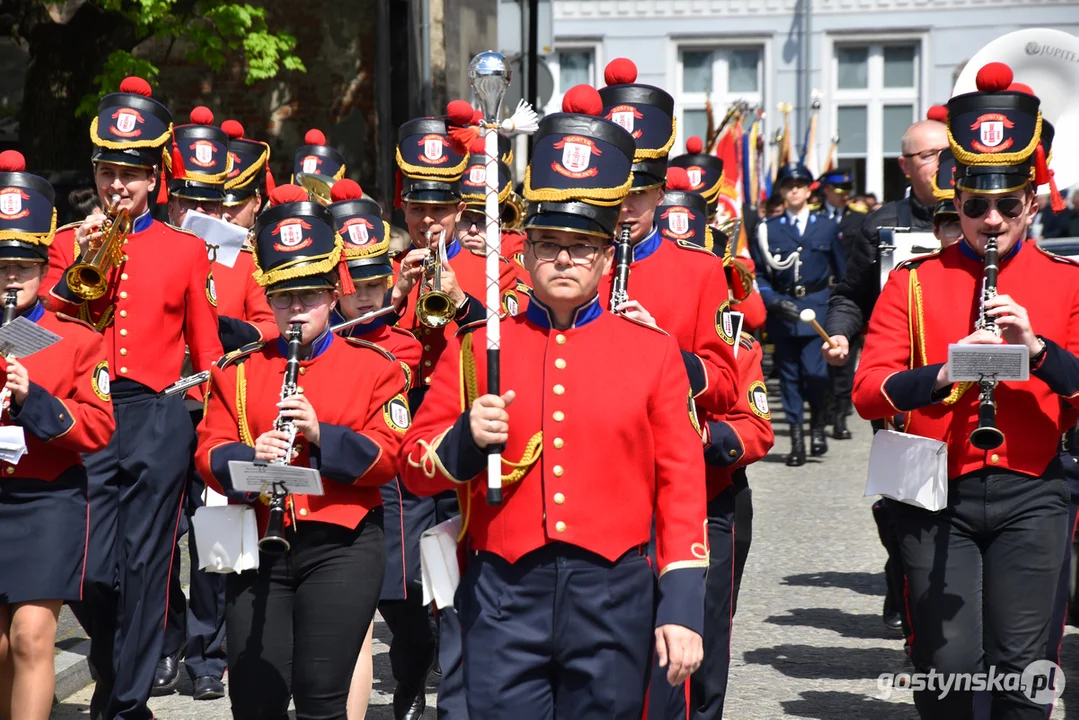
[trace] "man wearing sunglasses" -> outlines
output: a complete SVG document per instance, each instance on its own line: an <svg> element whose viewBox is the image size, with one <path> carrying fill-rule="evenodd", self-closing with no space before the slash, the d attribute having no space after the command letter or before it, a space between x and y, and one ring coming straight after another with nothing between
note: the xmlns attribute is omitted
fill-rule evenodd
<svg viewBox="0 0 1079 720"><path fill-rule="evenodd" d="M1024 239L1029 218L1034 210L1034 187L1049 181L1046 159L1049 148L1036 96L1011 86L1011 69L992 62L977 73L977 91L953 97L947 106L950 149L956 158L955 193L963 239L935 254L908 261L892 272L873 313L862 359L855 377L854 403L861 416L877 421L905 414L905 432L945 442L947 451L948 502L939 513L901 502L890 503L907 583L913 633L912 660L918 672L1021 674L1031 663L1045 657L1052 607L1068 531L1068 490L1058 458L1059 437L1070 426L1079 393L1078 325L1072 320L1079 311L1079 266L1045 253ZM1004 343L1025 346L1030 358L1030 380L998 383L995 389L995 423L1003 437L1000 446L985 451L970 444L971 431L980 425L977 384L948 382L948 346L953 343L987 345ZM993 718L1045 718L1050 699L1008 684L991 687ZM915 703L922 719L972 718L973 693L960 687L942 695L938 688L915 691ZM997 295L983 297L984 254L990 236L999 247ZM1000 337L974 324L983 314L993 318ZM1052 688L1057 679L1047 673L1038 676Z"/></svg>

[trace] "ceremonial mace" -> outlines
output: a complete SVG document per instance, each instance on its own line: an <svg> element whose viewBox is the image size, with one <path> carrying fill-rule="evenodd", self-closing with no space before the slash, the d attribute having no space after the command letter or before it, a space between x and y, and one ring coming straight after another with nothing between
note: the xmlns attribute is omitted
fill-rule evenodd
<svg viewBox="0 0 1079 720"><path fill-rule="evenodd" d="M499 118L503 98L511 80L510 69L501 53L487 51L475 56L469 65L469 82L480 102L484 120L486 167L485 173L486 255L487 365L487 393L500 396L500 338L499 259L501 255L501 240L499 196L498 138ZM498 505L502 503L501 445L488 445L488 468L486 500L489 505Z"/></svg>

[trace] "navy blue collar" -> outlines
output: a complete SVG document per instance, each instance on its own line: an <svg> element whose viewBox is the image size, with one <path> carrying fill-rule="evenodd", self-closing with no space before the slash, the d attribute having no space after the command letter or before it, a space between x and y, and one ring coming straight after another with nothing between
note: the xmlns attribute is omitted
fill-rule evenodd
<svg viewBox="0 0 1079 720"><path fill-rule="evenodd" d="M310 360L316 358L327 350L332 343L335 336L327 328L322 334L311 343L309 357L301 359ZM285 337L279 336L277 340L277 346L278 350L283 357L288 357L288 342Z"/></svg>
<svg viewBox="0 0 1079 720"><path fill-rule="evenodd" d="M538 326L548 330L554 327L553 317L549 308L532 295L525 313L529 321ZM571 328L581 327L597 319L604 313L599 301L598 293L588 302L580 306L575 310Z"/></svg>
<svg viewBox="0 0 1079 720"><path fill-rule="evenodd" d="M970 259L980 263L984 263L984 258L981 256L969 245L967 240L964 237L959 244L959 248L963 255ZM1021 249L1024 241L1020 240L1009 251L1005 256L999 258L999 262L1003 262L1015 256Z"/></svg>
<svg viewBox="0 0 1079 720"><path fill-rule="evenodd" d="M386 316L384 315L366 323L354 325L341 332L344 337L359 337L370 333L380 328L385 325ZM330 326L348 321L340 312L339 308L335 308L331 315L330 322Z"/></svg>
<svg viewBox="0 0 1079 720"><path fill-rule="evenodd" d="M45 309L40 300L37 300L33 306L23 313L23 317L37 324L45 314Z"/></svg>
<svg viewBox="0 0 1079 720"><path fill-rule="evenodd" d="M461 251L462 247L456 237L453 237L451 241L447 242L446 247L446 259L452 259ZM409 249L409 250L418 249L413 241Z"/></svg>
<svg viewBox="0 0 1079 720"><path fill-rule="evenodd" d="M658 250L661 244L661 237L656 227L653 227L651 231L639 242L631 247L630 261L633 262L643 261Z"/></svg>
<svg viewBox="0 0 1079 720"><path fill-rule="evenodd" d="M132 227L132 234L142 232L148 229L153 224L153 219L148 208L142 215L135 218Z"/></svg>

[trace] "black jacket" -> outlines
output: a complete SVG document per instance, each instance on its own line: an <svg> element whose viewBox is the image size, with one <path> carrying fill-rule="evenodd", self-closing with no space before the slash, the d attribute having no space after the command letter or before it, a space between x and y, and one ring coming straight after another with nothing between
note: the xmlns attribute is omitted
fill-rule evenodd
<svg viewBox="0 0 1079 720"><path fill-rule="evenodd" d="M859 232L855 236L843 278L834 289L830 300L825 326L829 335L842 335L850 339L858 335L868 321L880 292L879 239L879 228L884 227L910 226L915 232L932 231L935 206L923 206L912 194L909 198L887 203L866 217Z"/></svg>

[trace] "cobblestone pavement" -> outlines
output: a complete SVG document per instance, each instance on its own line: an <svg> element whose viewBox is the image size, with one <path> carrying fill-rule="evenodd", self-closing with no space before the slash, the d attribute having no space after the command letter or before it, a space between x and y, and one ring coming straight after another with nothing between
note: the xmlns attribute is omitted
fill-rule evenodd
<svg viewBox="0 0 1079 720"><path fill-rule="evenodd" d="M912 669L904 654L901 639L882 625L880 618L885 583L882 569L885 556L870 515L872 499L862 497L870 438L868 423L854 421L852 441L831 441L830 453L821 461L811 459L805 467L790 470L782 463L788 442L785 426L779 424L776 452L749 471L755 509L753 544L746 569L734 628L730 690L725 716L737 720L767 720L786 718L901 720L916 718L910 693L896 690L890 699L883 698L877 676ZM193 702L186 679L178 694L150 701L156 717L162 720L213 720L230 717L227 700ZM390 720L393 684L387 655L389 631L380 622L376 627L375 689L369 719ZM1064 643L1063 670L1076 680L1069 684L1052 718L1079 718L1079 638L1071 627ZM51 717L60 720L88 717L90 687L60 705ZM426 718L435 718L433 687Z"/></svg>

